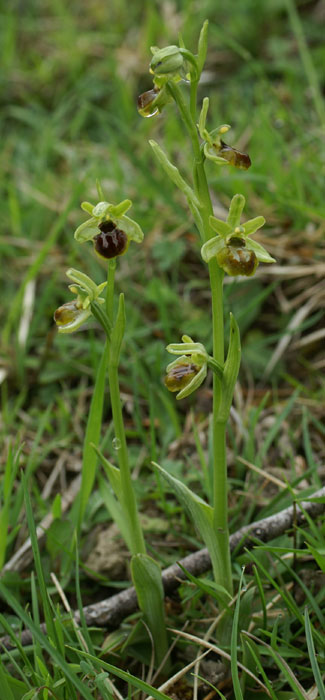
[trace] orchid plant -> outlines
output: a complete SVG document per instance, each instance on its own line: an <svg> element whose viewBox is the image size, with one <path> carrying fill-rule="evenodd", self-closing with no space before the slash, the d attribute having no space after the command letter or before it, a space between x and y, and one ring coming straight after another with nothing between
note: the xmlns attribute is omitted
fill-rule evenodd
<svg viewBox="0 0 325 700"><path fill-rule="evenodd" d="M263 215L241 223L245 199L242 194L236 194L231 201L226 222L214 217L205 166L208 159L218 167L234 167L246 171L251 165L250 156L227 144L223 139L231 125L224 124L210 130L206 127L210 99L204 97L199 115L197 107L197 90L206 57L208 22L201 29L196 56L187 50L181 40L179 46L172 45L161 49L153 47L150 71L153 76L153 88L138 98L138 110L142 116L149 117L160 113L170 101L175 103L188 135L194 159L193 172L184 177L156 142L149 141L155 156L165 172L185 196L200 236L202 260L207 264L211 291L211 328L213 340L213 353L211 358L203 345L183 334L182 343L170 344L166 350L180 356L167 366L165 383L168 390L177 392L176 398L180 400L197 390L206 377L209 368L213 373L213 407L212 411L213 449L213 498L211 503L206 503L186 486L160 466L156 465L192 518L210 553L216 585L221 592L231 595L233 591L229 545L227 491L226 429L239 369L241 352L239 330L235 318L231 314L228 353L224 358L223 278L225 274L233 276L253 276L259 263L273 263L273 259L261 244L250 238L265 222ZM188 89L189 99L184 95Z"/></svg>
<svg viewBox="0 0 325 700"><path fill-rule="evenodd" d="M138 111L143 118L159 115L168 104L175 102L188 134L194 157L193 173L184 177L156 142L150 141L154 155L164 171L185 196L199 233L202 259L207 266L211 292L211 330L213 341L213 352L210 356L203 344L184 334L179 342L167 346L168 352L177 356L167 367L165 383L167 389L176 393L176 399L182 400L197 390L205 380L209 371L213 372L213 398L212 419L213 441L213 497L211 503L206 502L159 465L155 466L172 488L191 517L210 553L216 586L222 607L233 591L228 529L226 442L226 430L241 358L239 328L232 313L230 319L230 335L226 360L224 355L223 275L253 276L259 263L273 263L273 259L261 244L250 238L265 222L263 215L241 223L241 217L245 203L244 195L236 194L231 201L226 222L214 217L205 168L206 161L211 160L218 167L233 167L245 170L251 166L250 157L224 142L223 137L230 130L230 125L221 125L210 131L206 127L209 105L208 97L204 98L199 116L197 112L197 90L206 57L208 23L204 22L195 56L183 44L154 49L149 71L153 76L153 87L138 98ZM154 642L156 664L166 664L167 642L163 608L163 590L159 565L147 554L131 476L120 394L118 370L125 325L124 295L120 294L117 312L114 316L114 278L117 259L126 253L131 242L141 243L143 235L140 225L125 214L133 204L127 198L116 205L106 201L102 189L98 184L99 203L82 202L82 208L90 217L77 228L74 235L78 244L92 243L96 254L108 262L108 280L97 286L85 273L69 269L67 274L72 283L69 288L76 297L55 310L54 318L60 333L74 332L91 316L95 317L105 331L106 342L98 372L93 399L97 406L95 440L90 445L86 429L81 491L77 507L76 521L79 528L95 478L93 455L101 459L114 495L109 497L111 515L116 521L132 555L131 571L139 602ZM98 448L106 373L108 377L118 467L107 459ZM189 100L184 94L189 87Z"/></svg>

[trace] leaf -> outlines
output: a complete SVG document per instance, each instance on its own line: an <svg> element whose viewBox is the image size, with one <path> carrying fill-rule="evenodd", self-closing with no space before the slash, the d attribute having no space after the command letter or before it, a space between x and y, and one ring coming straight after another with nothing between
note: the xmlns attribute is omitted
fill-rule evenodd
<svg viewBox="0 0 325 700"><path fill-rule="evenodd" d="M164 612L164 592L160 567L151 557L146 554L139 553L133 556L131 560L131 574L133 583L137 593L138 603L147 624L152 635L154 645L155 657L155 666L160 666L168 651L168 643ZM166 665L164 665L164 672L166 672Z"/></svg>
<svg viewBox="0 0 325 700"><path fill-rule="evenodd" d="M170 474L158 464L154 462L152 464L156 467L175 492L180 503L184 506L208 549L211 559L216 583L218 583L222 577L223 569L223 560L213 524L213 509L204 501L179 480Z"/></svg>
<svg viewBox="0 0 325 700"><path fill-rule="evenodd" d="M193 190L186 182L182 177L177 167L172 164L169 160L164 152L158 144L155 141L151 140L149 142L151 146L156 157L162 166L165 171L172 181L186 196L188 200L196 209L200 209L200 203L195 194Z"/></svg>
<svg viewBox="0 0 325 700"><path fill-rule="evenodd" d="M81 486L78 503L78 508L77 521L80 527L93 485L95 479L97 460L97 456L92 445L98 445L100 437L105 388L105 379L108 356L108 346L106 342L105 344L98 369L88 417L85 437L83 449L82 468L82 477Z"/></svg>
<svg viewBox="0 0 325 700"><path fill-rule="evenodd" d="M306 638L309 656L312 668L315 681L319 692L319 696L320 700L325 700L325 690L324 685L319 667L317 661L312 633L312 629L311 624L309 619L308 610L306 606L305 611L305 624Z"/></svg>

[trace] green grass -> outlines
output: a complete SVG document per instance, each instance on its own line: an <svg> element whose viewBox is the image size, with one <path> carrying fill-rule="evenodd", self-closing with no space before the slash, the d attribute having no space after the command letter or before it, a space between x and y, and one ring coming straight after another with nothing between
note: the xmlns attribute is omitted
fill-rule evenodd
<svg viewBox="0 0 325 700"><path fill-rule="evenodd" d="M28 3L9 2L0 15L1 88L0 139L1 256L0 361L3 454L0 467L0 557L4 565L27 537L32 526L52 511L56 518L51 535L34 550L35 564L26 563L19 573L5 571L1 587L8 597L1 607L3 634L9 625L19 640L19 619L33 630L34 644L0 654L0 699L46 697L45 684L57 698L110 698L115 694L107 682L106 671L123 696L134 694L134 681L116 681L112 666L142 678L141 663L150 665L151 645L136 616L122 626L122 642L97 630L87 631L87 663L72 626L56 609L60 600L49 574L54 570L61 581L72 608L106 597L116 587L124 586L128 573L114 581L111 573L96 572L91 579L87 565L87 544L107 522L107 508L97 479L86 506L80 540L80 585L76 581L69 526L70 509L61 513L57 493L63 496L79 470L92 390L105 339L95 324L72 336L57 336L52 319L54 310L67 300L66 268L78 267L100 284L106 271L87 245L76 246L72 232L83 220L80 201L96 199L96 179L100 180L108 201L133 200L132 214L146 234L143 246L133 245L117 269L116 290L125 293L127 322L121 361L121 386L131 462L140 509L147 517L147 545L164 567L202 545L182 510L150 464L153 459L203 496L208 487L210 385L178 407L162 385L164 369L169 359L164 347L185 332L212 348L206 316L209 305L207 274L199 259L196 231L181 194L175 191L154 160L147 140L160 142L182 172L190 162L187 139L171 105L156 119L140 119L135 98L152 85L148 69L150 46L176 42L180 30L188 48L194 49L202 20L209 18L209 49L201 94L210 96L209 126L231 123L230 144L249 152L254 167L245 173L208 167L216 214L220 218L237 190L246 196L246 217L264 214L267 222L260 239L290 274L273 273L261 268L255 279L226 283L225 312L233 311L242 333L243 359L233 418L228 433L231 531L292 503L291 488L315 491L323 481L324 431L321 421L324 392L322 338L294 347L294 343L324 328L324 183L325 169L323 75L325 52L319 6L315 2L232 0L225 2L182 0L175 2L70 2L34 0ZM324 593L317 580L324 569L324 522L320 520L272 542L273 547L303 549L304 556L285 560L271 546L235 557L236 589L244 563L247 589L236 609L238 641L234 657L263 679L272 697L282 700L303 696L316 682L320 699L324 698L324 651L319 632L324 612ZM188 618L192 633L203 638L208 624L203 621L215 615L213 599L192 581L182 585L169 610L170 626L180 628ZM266 380L261 376L298 309L313 297L316 302L298 323L298 331ZM225 681L218 691L226 697L266 698L265 693L251 691L251 680L239 669L233 690ZM114 461L110 408L106 396L100 450ZM279 489L243 465L240 456L288 482L290 488ZM39 631L38 619L57 617L50 635L55 647ZM20 468L24 473L31 499L28 527L26 523ZM181 640L174 655L175 670L189 662ZM58 476L44 496L44 488L59 461ZM105 656L101 645L114 644ZM168 521L169 539L161 526ZM100 669L93 656L104 660ZM195 428L189 415L195 409ZM254 621L253 639L248 625ZM198 457L195 442L203 448Z"/></svg>

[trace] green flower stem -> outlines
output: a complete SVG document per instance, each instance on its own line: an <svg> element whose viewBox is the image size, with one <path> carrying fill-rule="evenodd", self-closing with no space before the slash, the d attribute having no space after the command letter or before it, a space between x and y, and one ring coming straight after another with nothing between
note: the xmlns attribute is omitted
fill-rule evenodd
<svg viewBox="0 0 325 700"><path fill-rule="evenodd" d="M111 404L114 426L115 437L118 446L117 453L121 479L121 503L126 519L129 524L129 531L131 546L131 554L146 553L144 540L139 518L135 496L130 472L126 439L122 411L119 386L118 370L118 366L114 363L109 362L108 373Z"/></svg>
<svg viewBox="0 0 325 700"><path fill-rule="evenodd" d="M116 258L114 258L109 261L108 268L107 278L106 297L106 311L109 318L112 323L113 321L113 311L114 291L114 287L116 264Z"/></svg>
<svg viewBox="0 0 325 700"><path fill-rule="evenodd" d="M213 509L214 513L213 522L222 560L222 569L218 574L217 582L224 586L228 592L232 594L231 562L230 557L228 521L227 469L225 444L226 424L217 420L221 398L221 383L215 374L213 380ZM196 87L191 87L190 111L180 89L175 83L168 83L169 90L177 105L184 123L191 139L195 159L194 168L194 177L196 193L201 203L201 213L204 229L204 241L208 240L214 235L210 227L209 218L213 211L204 165L204 155L201 147L195 122L193 101L196 96ZM223 271L218 265L216 259L212 259L209 263L209 270L212 304L213 342L213 358L223 366L224 360L224 331L223 308Z"/></svg>

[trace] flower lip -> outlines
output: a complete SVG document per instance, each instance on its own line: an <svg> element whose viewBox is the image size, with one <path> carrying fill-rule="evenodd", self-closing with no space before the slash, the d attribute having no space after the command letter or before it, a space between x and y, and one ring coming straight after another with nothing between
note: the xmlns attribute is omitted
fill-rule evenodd
<svg viewBox="0 0 325 700"><path fill-rule="evenodd" d="M201 367L191 362L184 361L171 367L168 371L164 381L165 385L169 391L174 392L184 389L199 372Z"/></svg>
<svg viewBox="0 0 325 700"><path fill-rule="evenodd" d="M248 154L240 151L228 145L224 141L220 140L220 146L218 150L219 155L236 167L247 170L251 165L251 160Z"/></svg>
<svg viewBox="0 0 325 700"><path fill-rule="evenodd" d="M104 222L100 227L102 231L94 237L94 245L96 253L101 257L109 260L125 253L128 247L128 238L125 232L112 225L112 222Z"/></svg>

